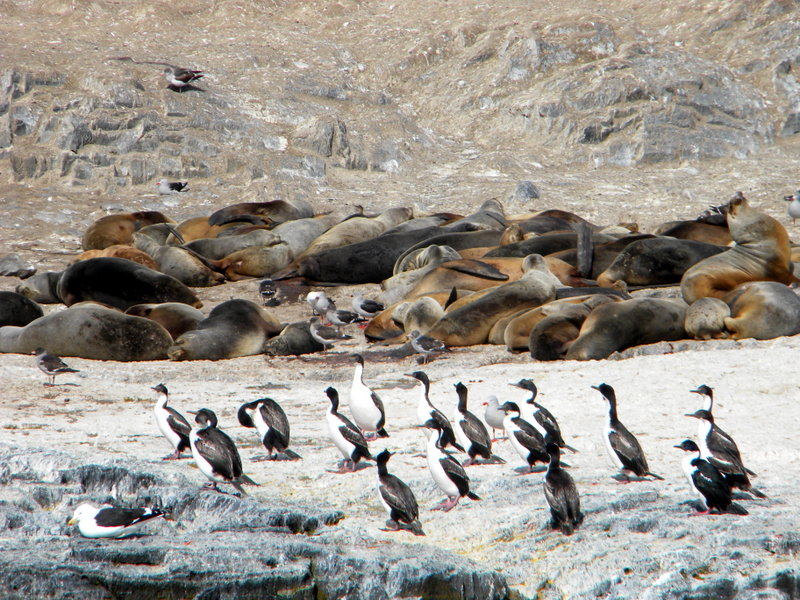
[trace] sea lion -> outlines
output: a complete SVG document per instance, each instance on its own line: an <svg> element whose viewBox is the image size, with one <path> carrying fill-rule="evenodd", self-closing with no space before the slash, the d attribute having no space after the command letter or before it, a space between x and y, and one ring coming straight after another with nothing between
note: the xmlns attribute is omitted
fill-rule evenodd
<svg viewBox="0 0 800 600"><path fill-rule="evenodd" d="M176 225L175 228L185 244L199 239L203 239L207 238L214 239L225 229L225 225L209 225L209 216L201 216L188 219ZM181 243L173 236L164 241L167 243L172 244Z"/></svg>
<svg viewBox="0 0 800 600"><path fill-rule="evenodd" d="M286 267L292 260L294 256L289 245L281 242L267 247L253 246L236 251L213 263L217 268L224 272L226 278L231 281L236 281L247 278L258 277L269 277Z"/></svg>
<svg viewBox="0 0 800 600"><path fill-rule="evenodd" d="M0 291L0 327L7 326L14 326L23 327L32 321L44 315L42 308L37 303L26 297L18 293L9 291Z"/></svg>
<svg viewBox="0 0 800 600"><path fill-rule="evenodd" d="M478 210L471 214L455 221L443 228L450 232L466 232L484 230L502 230L506 228L507 224L502 203L494 197L482 203Z"/></svg>
<svg viewBox="0 0 800 600"><path fill-rule="evenodd" d="M347 213L339 210L327 214L289 221L279 225L271 231L283 242L289 246L293 256L298 256L304 252L313 241L344 219Z"/></svg>
<svg viewBox="0 0 800 600"><path fill-rule="evenodd" d="M610 288L616 281L623 280L630 286L644 286L679 283L686 270L701 260L725 251L725 247L698 241L668 237L653 237L635 241L627 245L610 265L597 278L597 285Z"/></svg>
<svg viewBox="0 0 800 600"><path fill-rule="evenodd" d="M687 270L681 281L681 290L684 300L690 304L700 298L710 296L721 298L740 284L750 281L775 281L789 285L796 280L791 270L789 237L784 227L775 219L751 207L740 191L728 203L727 218L728 228L736 245L721 253L702 260Z"/></svg>
<svg viewBox="0 0 800 600"><path fill-rule="evenodd" d="M92 223L85 231L82 240L82 246L83 250L101 249L114 245L130 245L133 233L144 226L160 223L173 223L173 221L160 212L154 211L143 211L141 212L123 213L104 216Z"/></svg>
<svg viewBox="0 0 800 600"><path fill-rule="evenodd" d="M417 242L406 249L397 259L397 264L402 264L406 256L416 252L429 246L447 246L460 253L463 250L470 248L496 247L503 234L503 231L492 230L461 232L441 233L441 228L439 228L439 233Z"/></svg>
<svg viewBox="0 0 800 600"><path fill-rule="evenodd" d="M29 354L39 347L45 347L51 354L100 360L127 361L144 361L164 359L172 340L167 331L156 322L133 316L87 301L66 309L54 312L33 321L24 327L0 327L0 352Z"/></svg>
<svg viewBox="0 0 800 600"><path fill-rule="evenodd" d="M428 331L427 335L440 340L449 346L462 346L486 343L490 329L497 320L522 308L538 306L554 299L560 283L549 271L543 257L535 254L526 258L525 274L519 279L473 295L453 303L447 310L445 315Z"/></svg>
<svg viewBox="0 0 800 600"><path fill-rule="evenodd" d="M568 231L573 229L575 225L584 224L593 230L599 229L597 226L587 221L583 218L570 212L557 209L550 209L542 211L531 217L518 221L520 228L523 233L529 233L544 234L557 231Z"/></svg>
<svg viewBox="0 0 800 600"><path fill-rule="evenodd" d="M498 257L524 257L533 253L540 254L544 256L576 247L578 242L578 234L574 232L554 232L527 239L520 242L497 247L484 255L485 258ZM607 242L615 239L610 236L598 233L591 233L592 244Z"/></svg>
<svg viewBox="0 0 800 600"><path fill-rule="evenodd" d="M309 323L306 321L302 321L289 324L282 330L278 336L268 339L263 346L263 353L270 356L282 356L307 354L317 352L324 350L324 346L315 340L310 333Z"/></svg>
<svg viewBox="0 0 800 600"><path fill-rule="evenodd" d="M225 282L225 276L214 267L213 262L207 260L195 252L181 246L159 245L150 238L135 233L133 237L136 247L150 255L157 264L157 271L174 278L187 286L198 287L208 287L218 285Z"/></svg>
<svg viewBox="0 0 800 600"><path fill-rule="evenodd" d="M680 221L665 224L654 231L656 235L699 241L722 246L728 246L733 240L726 225L721 226L703 222L693 221Z"/></svg>
<svg viewBox="0 0 800 600"><path fill-rule="evenodd" d="M800 333L800 299L795 292L785 285L769 281L758 281L741 284L723 298L730 308L731 316L724 319L725 328L729 331L732 339L754 338L763 340L783 336L790 336Z"/></svg>
<svg viewBox="0 0 800 600"><path fill-rule="evenodd" d="M581 326L579 336L568 349L565 358L569 360L581 360L604 359L616 351L620 351L630 347L662 341L672 341L685 337L684 322L687 305L679 299L663 298L635 298L619 302L603 304L592 311Z"/></svg>
<svg viewBox="0 0 800 600"><path fill-rule="evenodd" d="M234 299L222 303L215 307L204 320L199 323L196 329L188 331L179 337L167 352L170 360L218 360L261 353L265 340L280 333L283 327L277 320L253 302L242 299Z"/></svg>
<svg viewBox="0 0 800 600"><path fill-rule="evenodd" d="M53 272L48 271L35 274L16 286L15 291L29 299L42 304L52 304L61 303L57 290L58 283L63 271Z"/></svg>
<svg viewBox="0 0 800 600"><path fill-rule="evenodd" d="M200 238L187 243L183 246L211 260L218 260L240 250L252 247L267 247L281 242L280 237L273 231L262 229L257 229L244 234L213 238Z"/></svg>
<svg viewBox="0 0 800 600"><path fill-rule="evenodd" d="M193 292L177 279L127 260L116 258L93 258L73 264L66 269L59 278L56 290L57 297L68 306L86 300L94 301L114 307L124 311L131 306L143 303L182 302L198 308L202 307L202 303Z"/></svg>
<svg viewBox="0 0 800 600"><path fill-rule="evenodd" d="M290 201L284 200L277 200L262 202L247 202L230 205L218 210L208 217L208 225L215 226L220 225L252 216L256 217L262 222L275 225L291 220L312 217L314 213L311 204L301 198Z"/></svg>
<svg viewBox="0 0 800 600"><path fill-rule="evenodd" d="M726 302L718 298L712 297L705 297L694 301L687 309L684 322L684 328L688 336L697 339L707 340L726 336L725 329L725 319L731 315L730 308Z"/></svg>
<svg viewBox="0 0 800 600"><path fill-rule="evenodd" d="M91 258L106 257L115 257L130 260L154 270L158 270L157 264L149 254L139 249L126 245L114 245L101 249L87 250L70 260L70 264Z"/></svg>
<svg viewBox="0 0 800 600"><path fill-rule="evenodd" d="M407 297L419 280L438 265L449 260L456 260L461 258L458 252L447 246L427 246L407 255L401 266L402 270L381 282L381 287L383 291L381 295L384 304L394 304Z"/></svg>
<svg viewBox="0 0 800 600"><path fill-rule="evenodd" d="M409 333L414 330L425 333L443 316L445 312L441 303L429 296L422 296L410 302L403 302L399 304L392 314L392 319L397 323L401 324L405 333Z"/></svg>
<svg viewBox="0 0 800 600"><path fill-rule="evenodd" d="M175 302L164 303L138 304L130 307L124 312L130 315L149 319L158 323L166 330L174 340L187 331L196 329L198 324L205 319L205 315L198 309L183 303Z"/></svg>
<svg viewBox="0 0 800 600"><path fill-rule="evenodd" d="M641 239L646 239L654 237L652 234L634 234L624 236L607 242L592 244L592 249L591 253L592 261L591 270L587 276L596 280L599 275L609 267L619 254L629 244ZM557 258L564 261L569 264L577 267L579 255L577 247L564 250L549 254L548 258Z"/></svg>
<svg viewBox="0 0 800 600"><path fill-rule="evenodd" d="M393 339L404 334L404 330L393 320L394 312L400 304L404 304L408 302L414 302L420 298L415 297L410 297L406 300L397 302L387 306L381 313L371 319L364 331L365 338L371 341ZM472 292L467 292L455 290L440 290L424 295L433 299L444 308L447 306L450 301L470 295Z"/></svg>

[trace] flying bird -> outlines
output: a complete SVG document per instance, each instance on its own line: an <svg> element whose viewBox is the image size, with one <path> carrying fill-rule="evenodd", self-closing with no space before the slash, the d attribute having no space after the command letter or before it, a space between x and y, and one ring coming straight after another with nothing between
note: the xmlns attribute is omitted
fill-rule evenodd
<svg viewBox="0 0 800 600"><path fill-rule="evenodd" d="M143 508L117 508L106 505L97 508L88 503L82 503L77 507L68 523L70 527L77 523L81 535L88 538L122 538L134 534L146 523L158 517L162 517L166 514L159 509Z"/></svg>
<svg viewBox="0 0 800 600"><path fill-rule="evenodd" d="M39 347L32 353L35 355L38 368L48 376L51 380L44 385L55 386L55 377L60 374L67 373L74 373L80 371L70 367L56 355L50 354L43 348Z"/></svg>
<svg viewBox="0 0 800 600"><path fill-rule="evenodd" d="M651 472L643 451L637 439L619 420L617 414L617 402L614 389L608 384L602 383L598 386L591 387L599 391L608 404L609 410L604 436L608 453L612 461L621 471L626 483L631 481L630 475L634 475L640 478L650 476L663 481L663 477Z"/></svg>
<svg viewBox="0 0 800 600"><path fill-rule="evenodd" d="M376 456L378 472L378 492L380 501L389 515L386 525L388 530L406 529L419 536L425 535L419 520L419 513L417 500L409 486L395 475L389 473L387 467L388 460L395 454L385 449Z"/></svg>
<svg viewBox="0 0 800 600"><path fill-rule="evenodd" d="M190 449L190 443L191 425L178 411L168 406L169 394L167 387L162 383L150 388L156 392L157 399L153 410L157 426L163 435L167 439L174 449L173 454L166 456L163 460L179 459L184 450Z"/></svg>

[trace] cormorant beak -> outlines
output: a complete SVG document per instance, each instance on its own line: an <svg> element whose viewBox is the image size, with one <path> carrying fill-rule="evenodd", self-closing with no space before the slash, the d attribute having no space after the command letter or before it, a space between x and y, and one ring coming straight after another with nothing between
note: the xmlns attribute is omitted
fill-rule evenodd
<svg viewBox="0 0 800 600"><path fill-rule="evenodd" d="M592 385L591 388L596 390L599 391L600 391L600 390L599 386L596 386Z"/></svg>
<svg viewBox="0 0 800 600"><path fill-rule="evenodd" d="M685 413L684 416L696 418L696 415L693 413Z"/></svg>
<svg viewBox="0 0 800 600"><path fill-rule="evenodd" d="M187 410L186 412L189 414L195 415L198 414L198 411Z"/></svg>

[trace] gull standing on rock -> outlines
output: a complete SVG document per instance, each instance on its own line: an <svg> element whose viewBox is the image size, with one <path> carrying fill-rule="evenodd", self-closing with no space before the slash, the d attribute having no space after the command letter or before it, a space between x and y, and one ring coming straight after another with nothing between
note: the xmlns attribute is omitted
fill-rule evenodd
<svg viewBox="0 0 800 600"><path fill-rule="evenodd" d="M378 493L381 503L387 511L389 518L386 524L389 531L395 531L401 529L406 529L419 536L425 535L419 520L418 503L412 491L407 484L394 475L389 473L387 467L388 460L395 454L385 449L376 456L378 470Z"/></svg>
<svg viewBox="0 0 800 600"><path fill-rule="evenodd" d="M346 334L341 334L334 328L323 325L320 321L319 317L314 316L309 320L309 331L312 338L323 346L323 351L333 347L335 341L348 339L352 339L352 337Z"/></svg>
<svg viewBox="0 0 800 600"><path fill-rule="evenodd" d="M365 299L362 292L358 292L354 294L352 301L352 307L355 312L365 318L370 319L374 317L385 309L385 305L377 301L370 299Z"/></svg>
<svg viewBox="0 0 800 600"><path fill-rule="evenodd" d="M607 451L612 461L621 471L622 475L625 479L624 483L631 482L631 474L641 478L649 476L662 481L663 477L653 473L649 469L645 455L637 439L619 420L617 414L617 402L614 389L608 384L602 383L598 386L590 386L600 392L609 406L608 417L604 435Z"/></svg>
<svg viewBox="0 0 800 600"><path fill-rule="evenodd" d="M418 353L423 354L423 364L427 364L428 361L431 354L442 352L450 352L449 348L441 341L437 339L421 334L418 330L413 330L408 334L413 348Z"/></svg>
<svg viewBox="0 0 800 600"><path fill-rule="evenodd" d="M313 291L306 294L306 301L312 309L312 315L324 315L327 311L331 304L331 301L324 292L320 291L313 292Z"/></svg>
<svg viewBox="0 0 800 600"><path fill-rule="evenodd" d="M688 439L673 447L683 450L686 454L682 463L682 467L690 485L690 489L704 500L706 509L698 514L707 514L714 510L734 514L745 515L749 514L744 508L732 501L731 489L721 472L708 461L702 458L700 449L695 442Z"/></svg>
<svg viewBox="0 0 800 600"><path fill-rule="evenodd" d="M350 410L355 422L369 441L378 437L390 437L384 428L385 422L385 412L383 403L377 394L363 383L364 358L359 354L354 355L356 363L351 387L350 400Z"/></svg>
<svg viewBox="0 0 800 600"><path fill-rule="evenodd" d="M182 192L188 192L188 182L171 182L166 179L161 179L155 184L158 189L159 194L166 195Z"/></svg>
<svg viewBox="0 0 800 600"><path fill-rule="evenodd" d="M486 407L484 413L484 419L488 425L492 428L493 442L497 440L496 430L505 431L504 426L505 412L500 409L498 398L492 394L482 405Z"/></svg>
<svg viewBox="0 0 800 600"><path fill-rule="evenodd" d="M789 216L792 220L792 225L795 225L796 218L800 218L800 190L797 190L793 195L785 196L783 200L791 202L788 206L787 212Z"/></svg>
<svg viewBox="0 0 800 600"><path fill-rule="evenodd" d="M166 514L159 509L141 508L117 508L106 505L97 508L88 503L83 503L76 508L72 518L67 522L70 527L77 523L81 535L88 538L122 538L135 533L146 523L158 517L162 517Z"/></svg>
<svg viewBox="0 0 800 600"><path fill-rule="evenodd" d="M339 404L339 398L338 391L332 387L328 387L325 392L329 399L330 405L326 415L327 424L330 437L344 458L339 473L355 471L356 466L361 458L372 459L366 440L360 430L345 416L338 412Z"/></svg>
<svg viewBox="0 0 800 600"><path fill-rule="evenodd" d="M157 426L166 439L170 442L174 450L173 454L166 456L163 460L179 459L183 451L190 448L191 425L178 411L168 406L169 394L167 387L162 383L150 388L156 392L157 399L153 410Z"/></svg>
<svg viewBox="0 0 800 600"><path fill-rule="evenodd" d="M32 353L35 355L38 368L47 375L51 380L44 385L55 386L55 376L64 373L74 373L80 371L70 367L56 355L50 354L43 348L39 347Z"/></svg>
<svg viewBox="0 0 800 600"><path fill-rule="evenodd" d="M351 311L338 309L332 300L326 312L326 317L331 324L337 327L337 329L341 334L341 328L347 325L366 322L366 319L359 315Z"/></svg>
<svg viewBox="0 0 800 600"><path fill-rule="evenodd" d="M190 85L204 76L203 72L199 70L187 69L174 66L166 66L163 72L165 78L170 86L174 88L178 91L182 91L185 86Z"/></svg>
<svg viewBox="0 0 800 600"><path fill-rule="evenodd" d="M199 469L211 482L205 486L221 492L216 483L229 483L243 495L247 495L241 484L259 485L243 473L241 459L235 444L231 438L217 427L218 421L216 415L212 410L204 408L196 412L187 411L195 415L195 421L200 427L191 431L190 441L193 457Z"/></svg>
<svg viewBox="0 0 800 600"><path fill-rule="evenodd" d="M442 448L440 440L442 431L441 426L436 420L430 419L423 425L433 430L435 434L430 436L427 443L427 458L428 466L435 483L447 495L446 499L431 510L439 510L448 511L455 507L461 497L466 496L473 500L481 500L478 496L470 490L470 481L462 465L445 451Z"/></svg>

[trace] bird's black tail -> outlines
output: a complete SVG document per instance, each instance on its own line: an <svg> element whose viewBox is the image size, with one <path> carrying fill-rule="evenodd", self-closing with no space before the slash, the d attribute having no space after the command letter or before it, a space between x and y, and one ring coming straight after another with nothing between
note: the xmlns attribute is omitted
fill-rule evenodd
<svg viewBox="0 0 800 600"><path fill-rule="evenodd" d="M478 495L471 491L470 491L465 495L472 500L480 501L481 499Z"/></svg>
<svg viewBox="0 0 800 600"><path fill-rule="evenodd" d="M298 454L292 450L287 448L282 451L283 454L290 460L299 460L303 458Z"/></svg>
<svg viewBox="0 0 800 600"><path fill-rule="evenodd" d="M377 436L383 438L390 437L389 435L384 428L381 428L381 429L377 431Z"/></svg>
<svg viewBox="0 0 800 600"><path fill-rule="evenodd" d="M664 481L664 478L661 476L654 473L648 471L648 472L645 473L645 475L648 475L658 480Z"/></svg>
<svg viewBox="0 0 800 600"><path fill-rule="evenodd" d="M416 520L408 524L408 529L413 533L418 536L424 536L426 535L423 530L421 524L418 520Z"/></svg>
<svg viewBox="0 0 800 600"><path fill-rule="evenodd" d="M254 481L248 476L244 474L242 474L237 478L237 482L251 485L255 486L259 486L259 484Z"/></svg>
<svg viewBox="0 0 800 600"><path fill-rule="evenodd" d="M759 490L755 488L752 487L747 491L758 498L762 499L766 499L769 497L768 496Z"/></svg>
<svg viewBox="0 0 800 600"><path fill-rule="evenodd" d="M729 514L744 515L749 515L748 511L743 507L736 503L731 503L725 512Z"/></svg>

